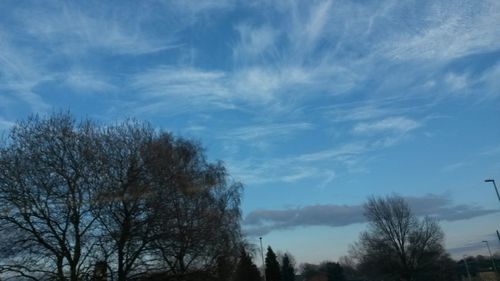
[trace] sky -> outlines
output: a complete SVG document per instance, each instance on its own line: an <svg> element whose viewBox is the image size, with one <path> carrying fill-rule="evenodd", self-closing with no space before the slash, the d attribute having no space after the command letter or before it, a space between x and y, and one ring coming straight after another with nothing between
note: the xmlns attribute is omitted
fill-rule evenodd
<svg viewBox="0 0 500 281"><path fill-rule="evenodd" d="M446 235L445 246L456 259L465 254L488 254L482 240L488 240L493 251L500 251L500 244L494 232L499 229L500 207L492 185L484 182L486 178L500 179L500 0L369 1L353 0L323 1L276 0L90 1L8 1L0 1L0 131L6 133L15 122L35 113L43 115L68 109L78 118L91 118L107 124L133 117L150 122L153 126L201 142L210 161L223 160L233 180L244 183L242 225L249 242L257 244L261 236L265 246L270 245L277 251L290 252L299 263L335 260L348 253L349 247L366 227L362 206L368 197L398 194L406 198L418 216L429 215L439 218Z"/></svg>

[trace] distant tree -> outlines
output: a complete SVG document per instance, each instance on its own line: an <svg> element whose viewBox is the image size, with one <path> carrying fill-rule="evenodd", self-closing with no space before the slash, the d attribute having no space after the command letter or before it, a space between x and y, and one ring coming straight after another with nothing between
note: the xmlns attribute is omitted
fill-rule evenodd
<svg viewBox="0 0 500 281"><path fill-rule="evenodd" d="M463 277L467 278L467 269L468 267L469 272L472 277L476 277L480 272L491 271L493 270L492 266L492 262L490 258L482 255L478 255L476 256L467 256L466 260L462 259L455 263L456 264L458 274ZM494 257L496 266L500 265L500 260L496 254ZM467 267L466 266L465 263L467 263Z"/></svg>
<svg viewBox="0 0 500 281"><path fill-rule="evenodd" d="M277 261L277 257L276 255L270 246L269 246L267 250L265 261L265 266L266 264L265 271L266 281L281 281L281 272L279 262Z"/></svg>
<svg viewBox="0 0 500 281"><path fill-rule="evenodd" d="M295 269L293 264L292 263L288 254L285 254L283 257L282 261L281 268L282 281L295 281Z"/></svg>
<svg viewBox="0 0 500 281"><path fill-rule="evenodd" d="M305 280L316 280L316 278L323 278L329 281L342 281L346 280L344 275L342 266L338 263L328 261L324 261L320 265L310 264L302 264L302 275Z"/></svg>
<svg viewBox="0 0 500 281"><path fill-rule="evenodd" d="M350 257L348 256L343 256L339 258L338 262L341 267L342 267L344 276L346 280L361 280L362 278L362 274L357 270L355 261Z"/></svg>
<svg viewBox="0 0 500 281"><path fill-rule="evenodd" d="M433 272L434 266L445 254L443 247L443 232L436 221L428 217L419 220L413 213L405 200L397 195L384 198L371 198L365 205L365 215L369 223L369 230L361 234L359 241L352 249L352 253L359 263L358 267L361 272L375 280L403 280L408 281L433 280L429 273Z"/></svg>
<svg viewBox="0 0 500 281"><path fill-rule="evenodd" d="M319 266L315 264L305 263L304 263L300 265L301 270L301 274L304 279L305 280L309 280L314 277L318 275L320 273L319 268Z"/></svg>
<svg viewBox="0 0 500 281"><path fill-rule="evenodd" d="M458 263L454 260L447 254L443 254L437 261L437 262L432 265L435 268L431 271L428 271L427 274L433 276L429 276L428 280L435 280L456 281L461 280L458 267Z"/></svg>
<svg viewBox="0 0 500 281"><path fill-rule="evenodd" d="M236 268L234 276L233 281L261 281L261 278L260 273L257 267L253 262L251 257L245 250L241 250L239 261Z"/></svg>
<svg viewBox="0 0 500 281"><path fill-rule="evenodd" d="M324 272L327 277L327 281L344 281L345 279L342 266L340 264L333 262L326 262L320 265L320 271Z"/></svg>

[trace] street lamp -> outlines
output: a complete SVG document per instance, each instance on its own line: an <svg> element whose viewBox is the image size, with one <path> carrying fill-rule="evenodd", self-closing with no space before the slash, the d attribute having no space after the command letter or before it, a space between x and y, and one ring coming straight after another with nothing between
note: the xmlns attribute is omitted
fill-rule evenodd
<svg viewBox="0 0 500 281"><path fill-rule="evenodd" d="M463 255L463 260L465 265L466 271L468 278L469 281L473 280L471 278L471 277L467 262L467 256L465 255Z"/></svg>
<svg viewBox="0 0 500 281"><path fill-rule="evenodd" d="M262 237L259 237L260 243L261 252L262 264L264 272L264 280L266 280L265 271L265 266L264 257L263 250L262 241Z"/></svg>
<svg viewBox="0 0 500 281"><path fill-rule="evenodd" d="M490 259L492 263L494 272L497 273L497 271L495 263L490 249L488 241L485 240L481 242L485 243L488 249L490 257Z"/></svg>
<svg viewBox="0 0 500 281"><path fill-rule="evenodd" d="M497 196L497 197L500 202L500 195L499 193L494 179L487 179L483 181L487 182L491 182L493 185L495 189Z"/></svg>

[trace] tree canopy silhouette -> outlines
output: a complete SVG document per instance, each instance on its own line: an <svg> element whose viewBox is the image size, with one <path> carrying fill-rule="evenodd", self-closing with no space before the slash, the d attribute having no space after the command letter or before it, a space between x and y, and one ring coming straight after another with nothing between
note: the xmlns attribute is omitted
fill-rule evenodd
<svg viewBox="0 0 500 281"><path fill-rule="evenodd" d="M261 281L261 278L260 273L257 267L253 262L251 257L243 248L240 253L240 257L236 269L234 276L234 281Z"/></svg>
<svg viewBox="0 0 500 281"><path fill-rule="evenodd" d="M267 249L267 251L265 261L265 273L266 281L281 281L281 272L279 263L276 255L270 246Z"/></svg>
<svg viewBox="0 0 500 281"><path fill-rule="evenodd" d="M352 247L353 255L359 262L358 267L361 272L375 280L434 280L432 276L436 276L434 267L445 254L443 246L444 234L436 221L429 217L417 218L405 200L398 196L391 196L384 198L370 198L365 205L365 215L369 223L369 229L361 234L359 241Z"/></svg>
<svg viewBox="0 0 500 281"><path fill-rule="evenodd" d="M295 281L295 269L293 263L292 263L288 254L285 254L283 257L281 265L281 269L282 281Z"/></svg>
<svg viewBox="0 0 500 281"><path fill-rule="evenodd" d="M228 261L236 262L241 247L240 220L240 184L230 181L222 162L208 162L200 145L196 143L153 128L147 123L130 120L113 125L101 126L89 120L78 122L68 113L58 113L45 118L33 116L16 124L0 146L0 275L32 280L81 280L93 275L94 264L105 265L113 279L121 281L146 275L151 271L174 275L179 279L190 271L215 272L221 257Z"/></svg>

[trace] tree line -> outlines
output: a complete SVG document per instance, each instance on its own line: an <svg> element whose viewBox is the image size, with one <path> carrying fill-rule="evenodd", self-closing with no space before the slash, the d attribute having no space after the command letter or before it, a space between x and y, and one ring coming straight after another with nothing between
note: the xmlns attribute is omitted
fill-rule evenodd
<svg viewBox="0 0 500 281"><path fill-rule="evenodd" d="M104 126L89 120L77 121L68 113L58 113L46 117L32 116L15 124L8 135L0 141L0 280L55 280L59 281L100 280L172 280L245 281L295 281L296 267L291 254L279 256L269 246L262 271L252 261L252 247L245 240L240 227L241 214L240 205L242 184L232 180L221 161L209 162L200 144L154 128L147 123L131 120ZM431 217L418 218L403 198L394 195L383 198L370 198L364 206L368 227L351 247L350 255L337 262L324 262L318 265L302 264L300 275L307 280L343 281L348 280L423 281L442 280L453 281L465 276L464 261L454 262L443 248L444 235L437 221ZM486 260L479 257L469 261L473 275L487 266Z"/></svg>
<svg viewBox="0 0 500 281"><path fill-rule="evenodd" d="M446 252L443 245L444 234L436 220L430 217L419 218L414 214L406 201L401 196L394 195L380 198L371 197L364 206L364 214L368 222L368 229L360 234L358 241L352 245L348 256L341 257L338 262L327 261L318 265L306 263L301 265L300 275L304 281L336 281L355 280L378 281L456 281L466 279L470 273L472 277L477 276L479 271L487 271L491 266L491 261L481 256L475 258L469 257L467 261L469 274L464 261L454 261ZM269 246L265 261L265 279L260 277L256 266L246 266L242 268L253 268L254 274L246 274L254 278L241 279L237 280L254 281L264 280L269 281L285 281L294 280L292 276L285 273L285 266L288 262L288 256L283 258L281 269L274 253ZM247 256L246 263L251 262Z"/></svg>

